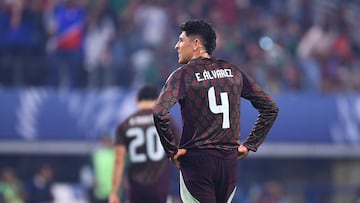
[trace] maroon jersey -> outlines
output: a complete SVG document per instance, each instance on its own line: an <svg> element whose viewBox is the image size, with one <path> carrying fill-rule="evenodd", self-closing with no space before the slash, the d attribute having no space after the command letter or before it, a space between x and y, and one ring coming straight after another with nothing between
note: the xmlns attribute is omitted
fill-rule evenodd
<svg viewBox="0 0 360 203"><path fill-rule="evenodd" d="M210 59L201 57L192 60L188 63L175 70L169 77L161 92L154 109L154 119L161 141L169 157L175 155L178 148L176 144L172 142L174 134L169 126L169 111L176 102L180 103L183 122L183 131L180 142L179 148L188 149L202 149L207 148L229 150L237 148L240 144L240 105L241 97L250 100L253 106L258 110L259 114L256 122L250 134L247 138L244 144L249 150L256 151L258 147L263 141L266 135L273 124L278 113L278 109L274 102L250 76L235 66L225 61L212 58Z"/></svg>
<svg viewBox="0 0 360 203"><path fill-rule="evenodd" d="M147 110L140 110L130 116L117 127L115 143L117 145L125 145L127 149L129 170L128 171L129 175L130 189L138 191L143 188L144 192L150 193L153 192L166 193L168 190L170 179L170 168L169 161L165 155L165 153L160 141L158 134L154 125L152 111L151 109ZM176 134L177 131L175 123L172 123L172 127Z"/></svg>

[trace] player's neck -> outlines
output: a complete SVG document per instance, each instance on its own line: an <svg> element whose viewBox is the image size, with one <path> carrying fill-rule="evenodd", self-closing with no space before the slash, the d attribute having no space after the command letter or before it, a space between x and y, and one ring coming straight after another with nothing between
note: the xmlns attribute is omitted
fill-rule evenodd
<svg viewBox="0 0 360 203"><path fill-rule="evenodd" d="M211 56L205 51L207 50L201 49L196 53L195 52L193 59L201 57L206 58L211 58Z"/></svg>
<svg viewBox="0 0 360 203"><path fill-rule="evenodd" d="M142 109L140 110L147 109L152 109L154 106L155 102L153 101L141 101L137 103L138 107L138 109Z"/></svg>

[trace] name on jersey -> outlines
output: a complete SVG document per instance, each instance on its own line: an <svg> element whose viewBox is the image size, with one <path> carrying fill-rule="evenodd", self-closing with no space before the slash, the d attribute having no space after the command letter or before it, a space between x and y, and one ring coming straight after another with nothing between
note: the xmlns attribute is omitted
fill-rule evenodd
<svg viewBox="0 0 360 203"><path fill-rule="evenodd" d="M200 81L216 79L223 78L235 77L232 74L231 69L220 69L218 70L210 70L212 71L205 70L201 73L197 72L195 74L196 79L200 82Z"/></svg>
<svg viewBox="0 0 360 203"><path fill-rule="evenodd" d="M140 125L153 124L153 116L151 115L144 115L142 116L138 116L134 117L129 120L129 125Z"/></svg>

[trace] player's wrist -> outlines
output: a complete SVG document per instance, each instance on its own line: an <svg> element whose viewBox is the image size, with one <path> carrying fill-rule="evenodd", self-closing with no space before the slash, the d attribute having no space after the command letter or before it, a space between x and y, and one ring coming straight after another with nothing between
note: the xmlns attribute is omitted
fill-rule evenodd
<svg viewBox="0 0 360 203"><path fill-rule="evenodd" d="M167 154L167 155L169 159L173 159L173 157L175 157L178 152L178 148L174 149L174 152L170 153Z"/></svg>
<svg viewBox="0 0 360 203"><path fill-rule="evenodd" d="M246 148L247 152L249 153L251 151L248 145L246 144L244 144L240 146L244 146L242 147Z"/></svg>

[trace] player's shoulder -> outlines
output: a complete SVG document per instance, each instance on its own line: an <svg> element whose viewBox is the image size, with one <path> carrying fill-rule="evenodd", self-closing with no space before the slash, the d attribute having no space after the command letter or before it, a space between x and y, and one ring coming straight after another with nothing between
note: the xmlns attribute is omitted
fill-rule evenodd
<svg viewBox="0 0 360 203"><path fill-rule="evenodd" d="M139 109L134 113L126 118L122 124L123 125L125 129L138 126L153 125L153 109Z"/></svg>
<svg viewBox="0 0 360 203"><path fill-rule="evenodd" d="M187 63L189 64L183 64L175 69L173 72L180 73L184 72L185 71L190 68L191 68L191 63Z"/></svg>
<svg viewBox="0 0 360 203"><path fill-rule="evenodd" d="M142 113L138 110L133 113L127 116L124 120L119 123L118 122L118 127L116 128L128 128L129 126L130 121L140 113Z"/></svg>
<svg viewBox="0 0 360 203"><path fill-rule="evenodd" d="M181 74L183 73L186 68L186 65L183 65L176 68L176 69L171 72L167 79L167 82L172 79L179 78L180 78Z"/></svg>

